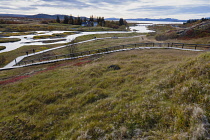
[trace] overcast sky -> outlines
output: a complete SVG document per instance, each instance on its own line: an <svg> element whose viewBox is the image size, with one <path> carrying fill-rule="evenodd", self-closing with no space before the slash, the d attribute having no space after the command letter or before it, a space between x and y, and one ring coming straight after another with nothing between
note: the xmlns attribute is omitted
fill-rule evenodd
<svg viewBox="0 0 210 140"><path fill-rule="evenodd" d="M192 19L206 17L210 17L210 0L135 0L137 1L129 0L0 0L0 14L25 14L30 15L42 13L47 14L63 14L68 15L72 14L74 16L85 16L89 17L91 15L98 16L102 16L106 18L114 17L119 18L167 18L188 19Z"/></svg>

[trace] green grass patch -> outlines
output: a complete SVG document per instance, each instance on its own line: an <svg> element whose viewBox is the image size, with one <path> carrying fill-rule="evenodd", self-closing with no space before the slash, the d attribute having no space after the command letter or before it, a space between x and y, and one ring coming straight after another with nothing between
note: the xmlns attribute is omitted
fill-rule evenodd
<svg viewBox="0 0 210 140"><path fill-rule="evenodd" d="M29 78L6 85L0 86L1 90L0 107L0 128L0 139L23 139L27 137L34 139L148 139L189 139L193 138L198 139L206 139L208 130L204 127L203 122L210 119L209 76L209 69L210 53L204 53L174 50L159 49L155 50L142 50L116 53L102 56L91 63L85 65L77 66L68 65L49 71L38 73ZM48 65L43 65L7 71L0 71L1 79L7 78L12 75L21 75L43 69ZM110 70L106 69L111 65L118 65L122 68L119 70ZM50 64L55 66L58 64Z"/></svg>
<svg viewBox="0 0 210 140"><path fill-rule="evenodd" d="M78 37L74 40L74 42L78 42L91 39L96 38L94 37L98 38L113 37L130 37L135 36L146 35L143 33L134 33L136 32L131 33L127 32L129 33L112 33L98 34L86 35Z"/></svg>
<svg viewBox="0 0 210 140"><path fill-rule="evenodd" d="M76 33L73 32L63 32L65 33L60 33L49 35L42 35L34 36L33 39L41 39L54 38L59 38L66 37L68 35L72 35Z"/></svg>
<svg viewBox="0 0 210 140"><path fill-rule="evenodd" d="M17 36L24 35L28 35L36 33L37 32L14 32L16 33L8 32L3 32L1 33L0 34L0 35L8 37L11 36Z"/></svg>
<svg viewBox="0 0 210 140"><path fill-rule="evenodd" d="M66 41L66 39L58 39L54 40L49 40L41 41L44 43L53 43L61 41Z"/></svg>
<svg viewBox="0 0 210 140"><path fill-rule="evenodd" d="M20 41L22 39L16 38L0 38L0 43L14 42Z"/></svg>
<svg viewBox="0 0 210 140"><path fill-rule="evenodd" d="M6 47L4 46L0 46L0 51L6 49Z"/></svg>

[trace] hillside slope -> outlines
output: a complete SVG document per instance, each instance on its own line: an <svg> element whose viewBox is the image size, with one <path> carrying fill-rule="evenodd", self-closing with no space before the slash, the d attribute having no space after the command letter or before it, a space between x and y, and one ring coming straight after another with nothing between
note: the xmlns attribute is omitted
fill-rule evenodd
<svg viewBox="0 0 210 140"><path fill-rule="evenodd" d="M0 139L136 139L140 138L151 139L206 139L210 137L210 127L208 122L210 118L210 53L204 53L173 50L162 49L158 50L138 50L105 55L87 64L79 66L68 65L44 72L42 72L20 81L5 85L0 85L0 113ZM107 69L111 65L120 65L120 70ZM0 72L5 75L11 71Z"/></svg>

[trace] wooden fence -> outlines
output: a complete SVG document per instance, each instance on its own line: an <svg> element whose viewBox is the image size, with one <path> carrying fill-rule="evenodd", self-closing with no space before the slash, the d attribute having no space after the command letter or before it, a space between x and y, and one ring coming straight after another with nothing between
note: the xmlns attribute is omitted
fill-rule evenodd
<svg viewBox="0 0 210 140"><path fill-rule="evenodd" d="M77 58L81 56L89 56L94 54L98 54L106 52L108 53L111 52L118 50L122 50L120 51L126 50L138 48L145 47L155 47L172 48L178 48L187 49L210 50L210 44L194 44L176 43L139 43L135 44L131 44L115 46L93 50L68 54L61 55L57 55L45 57L37 58L39 59L34 59L30 60L22 61L16 64L18 66L31 64L40 62L47 61L55 60L69 58Z"/></svg>

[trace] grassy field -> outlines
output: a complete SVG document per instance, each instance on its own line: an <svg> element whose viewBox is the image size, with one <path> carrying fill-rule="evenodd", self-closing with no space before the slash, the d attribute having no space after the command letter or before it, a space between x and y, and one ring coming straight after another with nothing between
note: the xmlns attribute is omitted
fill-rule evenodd
<svg viewBox="0 0 210 140"><path fill-rule="evenodd" d="M52 23L50 24L7 24L0 24L0 31L5 32L20 32L37 31L50 31L54 30L61 31L113 31L113 30L117 31L126 30L123 28L124 29L120 29L122 28L116 29L105 27L85 27L78 25L60 24Z"/></svg>
<svg viewBox="0 0 210 140"><path fill-rule="evenodd" d="M5 139L106 139L190 139L205 139L210 130L205 126L210 118L210 88L209 81L210 75L209 70L210 53L204 53L162 49L155 50L138 50L99 56L95 58L87 58L83 60L70 61L54 64L30 67L0 72L1 81L7 80L15 76L31 75L19 81L13 81L4 85L0 85L1 90L0 107L0 138ZM120 70L107 69L111 65L119 65Z"/></svg>
<svg viewBox="0 0 210 140"><path fill-rule="evenodd" d="M83 43L79 45L74 45L75 49L74 48L74 52L79 52L91 50L103 48L114 46L121 45L144 42L141 37L137 37L133 38L129 38L119 39L114 39L96 40L91 42L85 43ZM67 48L64 48L47 52L42 54L40 54L33 56L25 58L24 61L27 60L38 59L42 57L44 57L56 55L63 55L72 53L72 51L70 47L65 47ZM109 34L103 35L105 34L93 35L87 35L79 37L74 40L74 42L78 42L86 40L93 39L94 37L101 38L105 37L122 36L131 36L140 35L142 34L130 33L126 34ZM146 37L145 40L146 42Z"/></svg>
<svg viewBox="0 0 210 140"><path fill-rule="evenodd" d="M60 139L64 140L71 139L112 139L116 140L123 139L170 139L174 140L193 139L205 140L209 138L210 132L209 124L210 118L210 52L198 52L163 49L151 49L149 50L134 50L90 57L86 57L81 59L57 62L56 63L27 67L5 71L0 71L0 139L49 139L53 140ZM159 27L159 33L153 33L142 38L118 39L96 40L97 41L77 45L75 51L83 51L113 46L137 43L142 42L176 42L205 44L209 44L209 37L196 38L185 40L169 39L166 41L156 41L156 35L171 30L171 26L165 27ZM34 46L25 46L13 51L0 54L0 61L2 66L20 55L25 55L25 52L34 49L38 51L54 47L60 46L65 44L56 44L58 45ZM131 34L102 34L82 36L77 38L74 42L78 42L89 39L106 37L135 36L143 34L133 33ZM40 58L38 57L70 53L69 47L27 58L29 59ZM71 30L69 25L61 25L52 24L50 25L36 25L43 29L48 29L59 28ZM109 65L116 65L121 68L118 70L110 69ZM72 30L81 30L81 26L71 26ZM14 30L19 27L23 29L22 25L17 25L10 29ZM28 25L32 28L27 29L33 29L35 25ZM90 29L99 30L96 27Z"/></svg>
<svg viewBox="0 0 210 140"><path fill-rule="evenodd" d="M74 42L78 42L86 40L89 40L95 38L95 37L98 38L113 37L130 37L134 36L147 35L144 33L138 33L134 32L130 33L129 32L127 33L111 33L97 34L87 35L81 36L75 39Z"/></svg>
<svg viewBox="0 0 210 140"><path fill-rule="evenodd" d="M16 38L0 38L0 43L14 42L20 41L22 39Z"/></svg>

